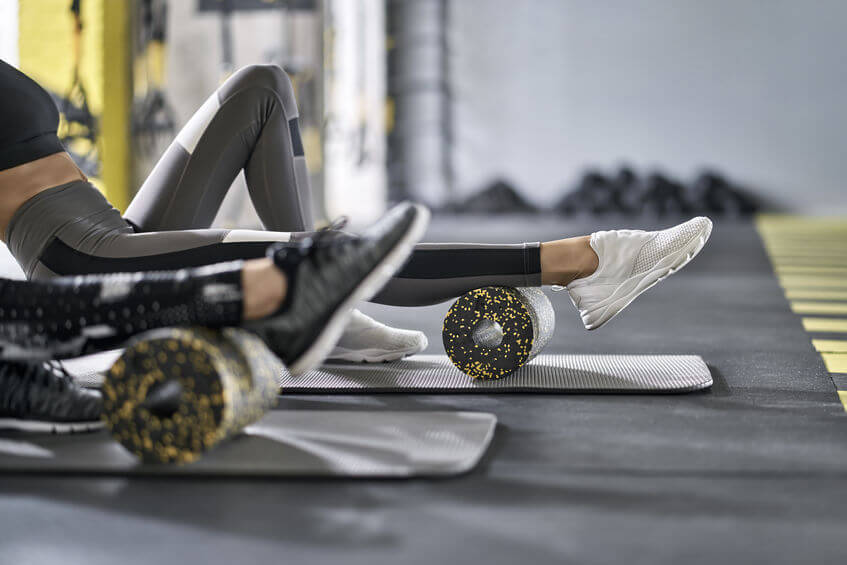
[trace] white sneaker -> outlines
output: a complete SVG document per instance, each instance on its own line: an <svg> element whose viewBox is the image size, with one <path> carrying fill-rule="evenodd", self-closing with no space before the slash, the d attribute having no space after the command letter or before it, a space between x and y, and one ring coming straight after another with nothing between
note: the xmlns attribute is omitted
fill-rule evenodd
<svg viewBox="0 0 847 565"><path fill-rule="evenodd" d="M373 319L357 310L353 310L348 325L327 360L361 362L378 362L399 360L407 356L422 352L428 345L428 340L422 332L394 328L381 323Z"/></svg>
<svg viewBox="0 0 847 565"><path fill-rule="evenodd" d="M586 329L591 330L598 328L618 314L642 293L687 264L702 249L709 238L712 228L712 221L705 217L696 217L684 223L661 231L621 230L595 232L591 235L590 244L598 255L599 263L597 270L590 276L574 280L566 287Z"/></svg>

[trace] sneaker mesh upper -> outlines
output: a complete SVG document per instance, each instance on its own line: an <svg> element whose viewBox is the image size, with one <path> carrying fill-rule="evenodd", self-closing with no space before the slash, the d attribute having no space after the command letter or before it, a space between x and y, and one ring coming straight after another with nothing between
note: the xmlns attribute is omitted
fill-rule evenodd
<svg viewBox="0 0 847 565"><path fill-rule="evenodd" d="M632 276L646 272L655 266L662 258L683 248L695 237L702 232L703 220L696 218L677 226L657 232L656 236L642 248L634 263Z"/></svg>

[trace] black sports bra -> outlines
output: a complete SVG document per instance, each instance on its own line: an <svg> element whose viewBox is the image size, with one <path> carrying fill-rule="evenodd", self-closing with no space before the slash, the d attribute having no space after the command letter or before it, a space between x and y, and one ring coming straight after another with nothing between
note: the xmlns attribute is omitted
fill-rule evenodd
<svg viewBox="0 0 847 565"><path fill-rule="evenodd" d="M65 150L57 136L59 117L58 109L49 94L34 81L0 59L0 171L14 167Z"/></svg>

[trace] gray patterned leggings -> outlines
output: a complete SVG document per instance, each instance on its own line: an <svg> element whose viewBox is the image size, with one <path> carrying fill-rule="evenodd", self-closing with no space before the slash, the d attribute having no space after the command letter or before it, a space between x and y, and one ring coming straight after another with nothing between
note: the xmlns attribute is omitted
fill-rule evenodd
<svg viewBox="0 0 847 565"><path fill-rule="evenodd" d="M13 217L6 235L11 250L31 280L75 274L151 271L182 268L263 256L269 241L291 241L313 230L310 188L298 123L298 111L290 80L283 70L273 65L251 65L238 71L213 93L178 134L130 204L123 218L89 182L77 181L46 190L25 203ZM479 286L540 286L541 280L539 243L497 245L455 244L420 244L403 270L372 301L405 307L443 302ZM245 172L250 198L267 231L209 229L232 182L241 170Z"/></svg>

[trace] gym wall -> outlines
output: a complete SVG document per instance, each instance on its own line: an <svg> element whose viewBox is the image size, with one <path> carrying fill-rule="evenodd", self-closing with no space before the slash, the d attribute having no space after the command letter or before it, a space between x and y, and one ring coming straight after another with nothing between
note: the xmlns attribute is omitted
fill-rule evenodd
<svg viewBox="0 0 847 565"><path fill-rule="evenodd" d="M846 211L842 196L847 167L843 155L847 140L847 113L843 109L847 79L843 58L847 45L842 23L847 19L847 3L836 0L771 2L766 0L641 0L610 2L575 0L447 0L447 52L449 137L445 137L452 187L415 195L438 205L450 191L458 198L477 191L499 176L511 181L537 205L551 205L588 165L608 170L625 160L641 171L655 166L686 180L704 166L714 166L732 178L797 211ZM439 171L443 166L435 155L430 165ZM431 5L439 0L414 0Z"/></svg>

